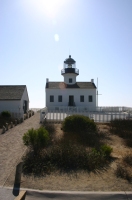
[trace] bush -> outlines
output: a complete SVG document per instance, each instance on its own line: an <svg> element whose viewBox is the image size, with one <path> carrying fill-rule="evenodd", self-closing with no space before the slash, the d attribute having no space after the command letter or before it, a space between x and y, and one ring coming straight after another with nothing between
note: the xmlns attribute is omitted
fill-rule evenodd
<svg viewBox="0 0 132 200"><path fill-rule="evenodd" d="M111 121L110 126L110 131L115 134L118 135L123 138L132 138L132 120L118 119L114 119L116 120Z"/></svg>
<svg viewBox="0 0 132 200"><path fill-rule="evenodd" d="M125 139L124 142L126 146L131 147L132 147L132 138L128 138L130 139Z"/></svg>
<svg viewBox="0 0 132 200"><path fill-rule="evenodd" d="M95 149L87 148L87 150L84 146L78 145L69 141L65 141L61 140L55 143L42 151L41 151L39 155L37 156L31 153L27 155L23 158L24 163L23 167L23 171L25 174L28 173L34 173L32 174L37 175L41 174L42 175L46 173L49 173L55 170L63 172L77 171L78 170L93 171L97 169L103 168L107 163L108 165L108 159L107 161L106 157L102 151L98 151Z"/></svg>
<svg viewBox="0 0 132 200"><path fill-rule="evenodd" d="M85 116L79 115L71 115L73 116L66 117L63 122L62 127L63 131L68 132L75 133L90 132L95 132L97 129L96 125L93 120L92 120L89 118Z"/></svg>
<svg viewBox="0 0 132 200"><path fill-rule="evenodd" d="M37 154L48 144L49 140L49 135L47 130L42 127L40 127L40 128L36 130L32 129L28 130L28 132L24 134L23 139L24 144L34 151L35 154Z"/></svg>
<svg viewBox="0 0 132 200"><path fill-rule="evenodd" d="M82 134L74 133L64 132L64 134L62 140L72 141L70 142L80 145L86 146L99 148L102 143L102 142L98 133L98 132L89 133L85 132L80 133Z"/></svg>
<svg viewBox="0 0 132 200"><path fill-rule="evenodd" d="M100 150L106 157L110 157L111 152L112 154L113 149L109 146L105 144L100 147Z"/></svg>
<svg viewBox="0 0 132 200"><path fill-rule="evenodd" d="M116 176L129 181L130 183L132 181L132 177L128 170L127 170L126 166L124 166L118 165L116 171L115 172Z"/></svg>
<svg viewBox="0 0 132 200"><path fill-rule="evenodd" d="M132 166L132 155L131 154L127 154L129 155L126 155L123 159L124 162L131 166Z"/></svg>
<svg viewBox="0 0 132 200"><path fill-rule="evenodd" d="M77 145L70 142L61 142L63 143L56 144L52 147L50 152L49 155L51 159L50 162L51 160L52 165L56 167L58 169L67 171L68 170L86 169L87 165L87 153L86 149L82 146Z"/></svg>
<svg viewBox="0 0 132 200"><path fill-rule="evenodd" d="M101 141L100 133L94 121L85 116L79 115L73 115L66 118L65 119L62 124L62 128L64 132L64 138L65 140L69 140L75 143L76 143L87 146L99 148L102 142Z"/></svg>
<svg viewBox="0 0 132 200"><path fill-rule="evenodd" d="M44 127L49 133L51 135L55 133L55 128L54 124L46 122L45 121L43 125Z"/></svg>
<svg viewBox="0 0 132 200"><path fill-rule="evenodd" d="M8 111L3 111L2 113L1 111L1 116L5 118L10 118L11 117L11 113Z"/></svg>

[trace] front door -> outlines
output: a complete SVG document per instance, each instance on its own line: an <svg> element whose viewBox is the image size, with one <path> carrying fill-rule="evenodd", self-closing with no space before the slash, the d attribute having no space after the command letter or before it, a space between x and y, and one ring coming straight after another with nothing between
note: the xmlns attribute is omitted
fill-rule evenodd
<svg viewBox="0 0 132 200"><path fill-rule="evenodd" d="M69 98L69 106L74 106L74 96L70 95Z"/></svg>
<svg viewBox="0 0 132 200"><path fill-rule="evenodd" d="M23 109L25 114L27 111L27 102L28 101L24 100Z"/></svg>

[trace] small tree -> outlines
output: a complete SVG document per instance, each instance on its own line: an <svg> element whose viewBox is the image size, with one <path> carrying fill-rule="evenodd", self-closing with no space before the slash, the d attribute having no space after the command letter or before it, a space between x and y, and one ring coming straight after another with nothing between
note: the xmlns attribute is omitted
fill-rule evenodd
<svg viewBox="0 0 132 200"><path fill-rule="evenodd" d="M34 151L35 154L37 154L48 144L49 138L49 134L47 130L43 127L38 128L40 129L34 130L33 128L29 130L28 131L28 132L24 134L23 139L24 144Z"/></svg>

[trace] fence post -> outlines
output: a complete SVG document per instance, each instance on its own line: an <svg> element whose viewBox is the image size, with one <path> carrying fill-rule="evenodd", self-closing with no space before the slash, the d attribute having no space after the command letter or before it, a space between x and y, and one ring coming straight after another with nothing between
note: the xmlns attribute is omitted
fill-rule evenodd
<svg viewBox="0 0 132 200"><path fill-rule="evenodd" d="M113 121L113 114L111 114L111 121Z"/></svg>
<svg viewBox="0 0 132 200"><path fill-rule="evenodd" d="M6 123L6 130L8 130L8 123Z"/></svg>
<svg viewBox="0 0 132 200"><path fill-rule="evenodd" d="M15 120L15 127L17 124L17 120Z"/></svg>
<svg viewBox="0 0 132 200"><path fill-rule="evenodd" d="M40 111L40 123L42 123L42 111Z"/></svg>
<svg viewBox="0 0 132 200"><path fill-rule="evenodd" d="M4 125L3 127L3 129L2 133L5 133L6 129Z"/></svg>
<svg viewBox="0 0 132 200"><path fill-rule="evenodd" d="M13 128L13 122L11 122L11 128Z"/></svg>

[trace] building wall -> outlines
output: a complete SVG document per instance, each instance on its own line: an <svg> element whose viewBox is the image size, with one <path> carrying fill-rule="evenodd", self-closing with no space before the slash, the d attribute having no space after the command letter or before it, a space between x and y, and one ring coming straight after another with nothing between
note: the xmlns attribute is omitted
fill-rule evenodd
<svg viewBox="0 0 132 200"><path fill-rule="evenodd" d="M68 73L62 76L64 76L64 82L67 84L75 84L76 82L76 77L77 75L72 73ZM72 78L72 83L69 83L69 78Z"/></svg>
<svg viewBox="0 0 132 200"><path fill-rule="evenodd" d="M58 106L68 106L69 99L69 95L73 95L74 97L74 101L76 106L92 107L95 108L96 106L96 89L46 89L46 105L47 107ZM93 102L89 102L88 100L88 96L91 95L93 96ZM62 102L58 102L58 95L62 95ZM53 95L54 97L54 102L50 102L50 95ZM84 102L80 102L80 95L83 95L84 97Z"/></svg>
<svg viewBox="0 0 132 200"><path fill-rule="evenodd" d="M27 91L27 88L25 88L25 89L20 102L21 112L23 112L24 101L27 101L27 112L29 109L29 99Z"/></svg>
<svg viewBox="0 0 132 200"><path fill-rule="evenodd" d="M7 110L5 111L7 111L19 113L20 104L20 100L3 100L5 101L1 100L0 101L0 112Z"/></svg>

